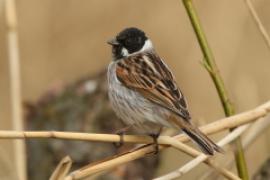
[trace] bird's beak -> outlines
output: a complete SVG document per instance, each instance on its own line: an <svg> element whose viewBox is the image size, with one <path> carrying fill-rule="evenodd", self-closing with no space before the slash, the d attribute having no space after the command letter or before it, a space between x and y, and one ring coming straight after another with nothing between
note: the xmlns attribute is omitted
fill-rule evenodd
<svg viewBox="0 0 270 180"><path fill-rule="evenodd" d="M107 41L108 44L113 46L114 45L119 45L119 42L115 39L117 38L113 38Z"/></svg>

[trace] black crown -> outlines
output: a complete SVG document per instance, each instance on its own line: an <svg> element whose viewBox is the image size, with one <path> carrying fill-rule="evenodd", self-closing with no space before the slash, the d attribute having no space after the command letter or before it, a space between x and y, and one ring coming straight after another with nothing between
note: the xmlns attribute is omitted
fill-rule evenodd
<svg viewBox="0 0 270 180"><path fill-rule="evenodd" d="M142 48L145 43L146 40L148 39L143 31L137 28L133 27L129 28L127 28L120 32L116 37L116 39L120 45L121 45L127 49L129 53L132 53L138 51Z"/></svg>

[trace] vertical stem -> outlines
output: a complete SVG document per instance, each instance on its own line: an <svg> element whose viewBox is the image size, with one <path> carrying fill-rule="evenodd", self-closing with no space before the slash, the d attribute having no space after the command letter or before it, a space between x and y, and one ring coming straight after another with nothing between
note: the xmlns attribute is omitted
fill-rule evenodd
<svg viewBox="0 0 270 180"><path fill-rule="evenodd" d="M220 74L217 66L212 52L208 44L207 40L200 23L199 18L192 3L192 0L183 0L183 3L185 7L196 35L198 41L202 52L204 57L203 63L208 71L213 81L216 88L226 116L230 116L234 114L234 108L232 104L229 99L224 83ZM240 137L239 138L235 140L235 145L237 150L235 152L235 157L238 173L240 177L244 180L248 180L249 179L248 174L246 163Z"/></svg>
<svg viewBox="0 0 270 180"><path fill-rule="evenodd" d="M269 35L266 30L264 26L255 9L251 1L252 0L244 0L252 17L256 24L264 40L265 41L268 48L269 50L270 48L270 39Z"/></svg>
<svg viewBox="0 0 270 180"><path fill-rule="evenodd" d="M11 98L12 124L14 130L22 131L23 129L21 94L20 70L19 52L18 43L17 23L16 14L16 6L14 0L6 0L5 3L6 17L6 21L8 30L7 34L8 48L9 61L10 75L10 82ZM24 141L20 140L16 140L14 143L14 157L18 179L22 180L26 180L26 167L25 146Z"/></svg>

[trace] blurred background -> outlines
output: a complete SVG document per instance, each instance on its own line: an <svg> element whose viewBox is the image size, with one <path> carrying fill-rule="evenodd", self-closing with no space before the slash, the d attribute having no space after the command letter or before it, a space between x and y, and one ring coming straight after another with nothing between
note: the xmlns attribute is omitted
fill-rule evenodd
<svg viewBox="0 0 270 180"><path fill-rule="evenodd" d="M178 0L162 1L164 0L131 1L116 0L112 1L100 0L56 0L16 0L16 9L18 24L21 90L24 105L25 129L35 130L80 130L79 125L77 129L72 129L74 121L70 120L72 125L68 126L65 121L71 116L79 121L86 118L91 122L101 117L93 115L94 107L100 106L99 112L103 112L103 107L110 108L106 98L106 89L102 83L107 81L103 77L103 73L111 58L111 49L105 42L126 27L137 27L143 29L152 40L157 51L170 67L175 75L178 83L188 100L190 110L194 120L198 124L205 124L224 117L223 111L214 86L208 74L200 63L202 55L187 15L182 3ZM250 109L270 99L270 69L270 51L267 47L243 0L234 1L222 0L194 0L201 21L231 98L238 113ZM8 130L12 129L10 81L7 37L8 29L6 23L4 0L0 4L0 118L1 130ZM261 135L246 151L246 156L249 170L251 177L269 156L270 144L269 140L270 132L268 131ZM154 160L149 157L151 162L156 165L151 175L145 177L155 177L171 171L188 161L190 157L169 148ZM58 111L53 108L62 108L63 113L81 106L77 104L84 100L73 96L75 100L68 96L68 101L56 99L60 97L66 97L66 93L73 92L80 97L85 97L80 85L90 79L98 82L100 89L99 97L105 97L104 101L91 95L81 109L80 114L59 117ZM17 179L14 170L14 143L9 140L0 140L0 179ZM270 0L252 0L266 29L270 32ZM186 175L181 179L196 179L210 169L202 164ZM88 123L89 128L83 130L90 132L113 132L113 130L99 127L96 129ZM42 112L48 105L54 103L49 118ZM35 145L35 141L26 141L34 157L33 149L40 149ZM51 159L51 164L56 163L68 153L60 151L58 153L59 159ZM29 158L33 165L44 164L42 159L33 159ZM89 151L103 144L94 144L90 147L86 147ZM61 123L57 125L53 124L54 119L61 119ZM59 148L59 144L50 146L50 150ZM49 141L42 140L47 149ZM38 154L44 158L50 155ZM38 179L32 173L31 179ZM47 176L53 171L49 168ZM68 102L67 109L62 107ZM54 113L58 115L57 118L53 117ZM231 156L230 152L225 156ZM60 143L62 147L67 146ZM90 163L86 161L81 164Z"/></svg>

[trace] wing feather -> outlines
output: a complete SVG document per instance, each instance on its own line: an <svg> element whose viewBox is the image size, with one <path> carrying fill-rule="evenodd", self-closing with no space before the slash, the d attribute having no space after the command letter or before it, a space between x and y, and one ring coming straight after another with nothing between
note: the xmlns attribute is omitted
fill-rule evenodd
<svg viewBox="0 0 270 180"><path fill-rule="evenodd" d="M141 53L136 55L127 57L127 58L120 60L117 64L116 73L118 78L120 82L128 88L135 90L141 94L147 99L153 102L162 107L167 109L180 116L185 120L189 120L190 116L187 108L187 104L185 99L182 93L178 87L176 83L175 79L171 72L165 63L154 53Z"/></svg>

